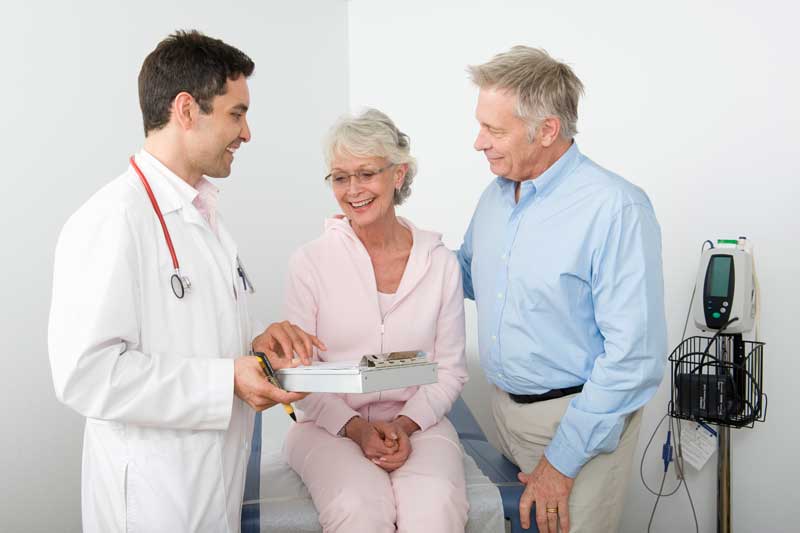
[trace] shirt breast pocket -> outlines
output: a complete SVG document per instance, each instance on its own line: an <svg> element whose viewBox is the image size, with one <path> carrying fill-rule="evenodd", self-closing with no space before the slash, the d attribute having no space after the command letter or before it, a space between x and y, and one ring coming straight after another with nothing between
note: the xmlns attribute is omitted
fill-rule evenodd
<svg viewBox="0 0 800 533"><path fill-rule="evenodd" d="M515 264L511 264L512 280L512 294L521 295L523 299L521 306L530 311L543 311L553 312L564 311L565 315L592 308L591 270L588 261L583 261L580 256L563 251L538 256L525 256L516 259Z"/></svg>

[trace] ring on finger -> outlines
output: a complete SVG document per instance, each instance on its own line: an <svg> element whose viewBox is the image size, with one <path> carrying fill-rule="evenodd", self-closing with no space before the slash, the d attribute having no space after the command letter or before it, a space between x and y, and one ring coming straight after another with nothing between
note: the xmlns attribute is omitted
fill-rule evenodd
<svg viewBox="0 0 800 533"><path fill-rule="evenodd" d="M552 514L557 514L558 512L558 507L546 507L546 512Z"/></svg>

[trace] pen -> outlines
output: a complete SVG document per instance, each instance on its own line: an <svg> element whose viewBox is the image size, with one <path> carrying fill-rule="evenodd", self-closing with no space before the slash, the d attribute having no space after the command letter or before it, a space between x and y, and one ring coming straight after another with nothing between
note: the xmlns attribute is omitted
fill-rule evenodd
<svg viewBox="0 0 800 533"><path fill-rule="evenodd" d="M265 353L261 352L253 352L253 354L259 358L261 366L264 371L267 378L270 383L278 388L282 388L276 377L274 370ZM287 414L296 422L297 420L293 407L289 404L282 404L283 407Z"/></svg>

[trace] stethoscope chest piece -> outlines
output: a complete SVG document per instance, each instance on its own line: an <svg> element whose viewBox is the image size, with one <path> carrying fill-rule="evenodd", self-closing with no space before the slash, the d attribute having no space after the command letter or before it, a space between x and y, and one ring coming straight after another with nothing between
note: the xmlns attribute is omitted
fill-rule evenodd
<svg viewBox="0 0 800 533"><path fill-rule="evenodd" d="M178 299L182 299L186 293L190 292L191 288L191 283L187 276L180 276L179 273L176 273L171 275L170 281L173 292Z"/></svg>

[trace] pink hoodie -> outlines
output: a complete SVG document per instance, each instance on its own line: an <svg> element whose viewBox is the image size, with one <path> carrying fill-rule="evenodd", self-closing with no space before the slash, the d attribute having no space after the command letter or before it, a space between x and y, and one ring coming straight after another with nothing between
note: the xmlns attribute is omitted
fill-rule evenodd
<svg viewBox="0 0 800 533"><path fill-rule="evenodd" d="M412 232L413 242L408 262L392 304L382 321L374 272L369 255L346 219L327 218L323 235L300 248L290 259L286 299L286 318L324 341L329 351L319 353L319 359L326 361L356 360L365 354L407 350L421 350L427 352L430 359L438 363L438 383L368 394L346 394L316 393L299 402L301 421L311 421L335 436L350 418L359 415L368 420L388 420L400 415L407 415L424 430L438 423L458 397L468 377L464 358L465 340L464 311L460 269L455 255L442 244L440 234L418 229L405 219L398 217L399 221Z"/></svg>

